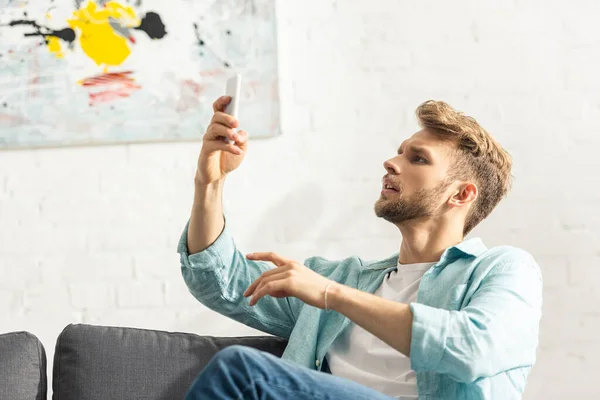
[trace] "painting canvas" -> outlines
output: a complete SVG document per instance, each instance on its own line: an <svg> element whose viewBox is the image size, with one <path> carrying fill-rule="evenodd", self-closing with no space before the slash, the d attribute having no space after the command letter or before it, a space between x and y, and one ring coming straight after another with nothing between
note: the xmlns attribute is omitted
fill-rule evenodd
<svg viewBox="0 0 600 400"><path fill-rule="evenodd" d="M226 79L238 72L243 76L238 117L242 128L249 132L250 138L279 135L279 107L275 11L274 0L32 0L26 1L0 0L0 149L165 141L200 140L213 113L212 102L225 93Z"/></svg>

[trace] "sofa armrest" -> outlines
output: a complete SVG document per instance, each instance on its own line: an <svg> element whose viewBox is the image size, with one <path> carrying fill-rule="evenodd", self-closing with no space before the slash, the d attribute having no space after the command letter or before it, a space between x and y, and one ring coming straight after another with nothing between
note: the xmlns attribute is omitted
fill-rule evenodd
<svg viewBox="0 0 600 400"><path fill-rule="evenodd" d="M0 334L0 400L46 400L47 396L46 354L43 345L37 337L29 332L22 331Z"/></svg>
<svg viewBox="0 0 600 400"><path fill-rule="evenodd" d="M288 340L272 336L214 337L143 329L75 324L70 324L59 335L56 346L53 370L53 400L145 399L149 400L168 399L182 399L195 378L217 351L230 345L237 344L250 346L273 354L280 357L283 353Z"/></svg>

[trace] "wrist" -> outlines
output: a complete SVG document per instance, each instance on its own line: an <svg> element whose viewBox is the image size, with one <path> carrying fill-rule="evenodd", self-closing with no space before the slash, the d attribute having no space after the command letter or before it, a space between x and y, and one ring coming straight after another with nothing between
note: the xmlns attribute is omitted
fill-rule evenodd
<svg viewBox="0 0 600 400"><path fill-rule="evenodd" d="M324 294L325 299L327 300L324 308L327 310L339 311L339 306L342 301L344 293L344 288L345 286L334 281L331 281L327 287L326 285L326 291Z"/></svg>
<svg viewBox="0 0 600 400"><path fill-rule="evenodd" d="M217 181L207 184L196 182L195 181L195 185L193 207L195 209L203 210L207 209L214 209L215 206L220 207L222 202L223 181Z"/></svg>
<svg viewBox="0 0 600 400"><path fill-rule="evenodd" d="M210 182L204 182L199 178L197 174L194 178L194 186L196 191L204 192L208 193L222 189L224 185L224 178Z"/></svg>

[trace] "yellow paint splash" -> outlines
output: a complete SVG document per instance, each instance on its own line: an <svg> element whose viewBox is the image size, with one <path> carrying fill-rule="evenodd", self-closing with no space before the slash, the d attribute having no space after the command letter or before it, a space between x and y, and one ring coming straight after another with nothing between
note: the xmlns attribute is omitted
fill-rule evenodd
<svg viewBox="0 0 600 400"><path fill-rule="evenodd" d="M55 37L50 37L48 38L47 39L47 44L48 50L52 53L58 58L63 58L64 54L62 50L59 38Z"/></svg>
<svg viewBox="0 0 600 400"><path fill-rule="evenodd" d="M79 29L78 39L82 49L86 55L96 62L97 66L103 66L106 73L109 66L118 66L130 55L131 51L126 39L114 30L109 23L109 17L118 21L123 27L132 28L140 25L140 20L131 6L124 6L115 1L109 1L102 7L92 1L88 1L86 6L74 11L72 19L67 20L68 25L73 29ZM58 39L53 37L48 39L48 50L60 58L64 57Z"/></svg>

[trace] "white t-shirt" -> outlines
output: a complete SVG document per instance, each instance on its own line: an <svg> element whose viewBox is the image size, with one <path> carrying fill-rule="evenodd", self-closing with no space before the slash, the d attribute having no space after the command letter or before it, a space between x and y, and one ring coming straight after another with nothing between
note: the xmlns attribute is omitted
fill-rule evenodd
<svg viewBox="0 0 600 400"><path fill-rule="evenodd" d="M417 399L416 373L410 369L410 359L355 323L351 323L348 328L334 341L326 356L332 374L349 379L386 395L400 399ZM412 264L398 264L398 269L388 274L374 294L383 298L403 303L408 303L416 301L418 287L423 275L435 262Z"/></svg>

